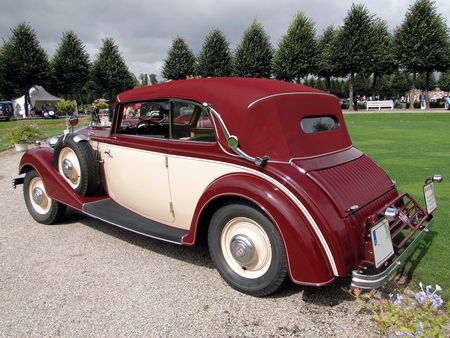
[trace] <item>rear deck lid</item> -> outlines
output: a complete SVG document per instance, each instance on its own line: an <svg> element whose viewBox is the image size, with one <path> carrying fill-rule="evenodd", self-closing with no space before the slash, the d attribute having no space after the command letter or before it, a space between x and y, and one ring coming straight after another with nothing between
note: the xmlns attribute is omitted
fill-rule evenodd
<svg viewBox="0 0 450 338"><path fill-rule="evenodd" d="M368 156L364 155L355 160L331 167L309 171L307 174L330 198L336 206L342 217L349 215L351 206L364 207L379 197L383 195L392 189L392 181L384 171L371 159Z"/></svg>

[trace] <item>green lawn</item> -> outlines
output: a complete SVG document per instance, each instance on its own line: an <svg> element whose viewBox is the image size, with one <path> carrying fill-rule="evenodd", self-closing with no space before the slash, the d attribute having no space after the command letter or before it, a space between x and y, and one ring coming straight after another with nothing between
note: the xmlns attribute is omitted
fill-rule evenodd
<svg viewBox="0 0 450 338"><path fill-rule="evenodd" d="M35 124L39 127L46 136L49 137L63 133L63 131L66 127L67 120L66 118L56 119L27 120L23 120L4 122L0 122L0 151L6 150L12 146L8 145L5 139L5 131L10 129L24 125ZM87 124L91 117L81 117L78 127L79 126Z"/></svg>
<svg viewBox="0 0 450 338"><path fill-rule="evenodd" d="M444 175L444 182L435 186L438 199L438 209L435 213L435 220L432 230L423 244L407 265L405 271L409 274L413 268L412 277L415 282L421 281L425 284L439 285L444 288L443 294L446 300L450 299L450 208L450 114L398 114L348 114L344 116L354 145L379 163L392 179L397 180L399 192L410 192L424 207L422 187L424 178L437 174Z"/></svg>

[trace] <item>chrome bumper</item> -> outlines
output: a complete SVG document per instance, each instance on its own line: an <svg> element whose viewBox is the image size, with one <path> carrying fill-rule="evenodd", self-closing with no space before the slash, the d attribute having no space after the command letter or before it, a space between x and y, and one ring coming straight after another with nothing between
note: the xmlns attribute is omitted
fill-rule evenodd
<svg viewBox="0 0 450 338"><path fill-rule="evenodd" d="M398 257L393 260L392 262L385 270L378 274L372 275L365 274L354 269L352 273L352 277L351 288L372 289L380 287L390 279L405 262L414 251L417 246L421 240L426 234L429 230L429 229L433 224L433 219L431 219L427 225L420 232Z"/></svg>

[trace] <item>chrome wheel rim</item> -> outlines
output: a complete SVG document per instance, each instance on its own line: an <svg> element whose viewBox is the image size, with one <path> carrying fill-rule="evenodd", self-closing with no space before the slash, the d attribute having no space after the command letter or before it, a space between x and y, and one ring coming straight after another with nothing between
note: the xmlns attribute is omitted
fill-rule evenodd
<svg viewBox="0 0 450 338"><path fill-rule="evenodd" d="M237 217L229 221L225 226L221 235L221 248L224 258L228 265L234 272L243 277L252 279L262 277L268 270L272 260L272 249L269 238L265 231L258 223L251 219L244 217Z"/></svg>
<svg viewBox="0 0 450 338"><path fill-rule="evenodd" d="M39 177L35 177L30 181L29 188L29 198L32 206L35 211L40 214L46 214L50 210L51 204L51 200L48 196L45 189L42 179Z"/></svg>
<svg viewBox="0 0 450 338"><path fill-rule="evenodd" d="M80 185L81 179L81 174L80 165L77 157L75 153L71 148L66 147L61 150L58 160L58 165L59 171L66 181L70 184L72 188L76 189Z"/></svg>

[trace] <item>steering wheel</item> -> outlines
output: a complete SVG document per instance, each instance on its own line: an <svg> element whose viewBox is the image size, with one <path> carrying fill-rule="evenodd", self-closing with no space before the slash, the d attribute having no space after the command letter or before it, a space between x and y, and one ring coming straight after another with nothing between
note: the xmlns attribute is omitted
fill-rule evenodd
<svg viewBox="0 0 450 338"><path fill-rule="evenodd" d="M157 129L161 128L161 126L158 122L151 120L147 119L149 120L143 120L139 122L138 123L136 126L136 134L144 134L149 133L151 127L150 127L151 125L156 126L159 128ZM146 132L140 132L140 128L143 128L145 131Z"/></svg>

